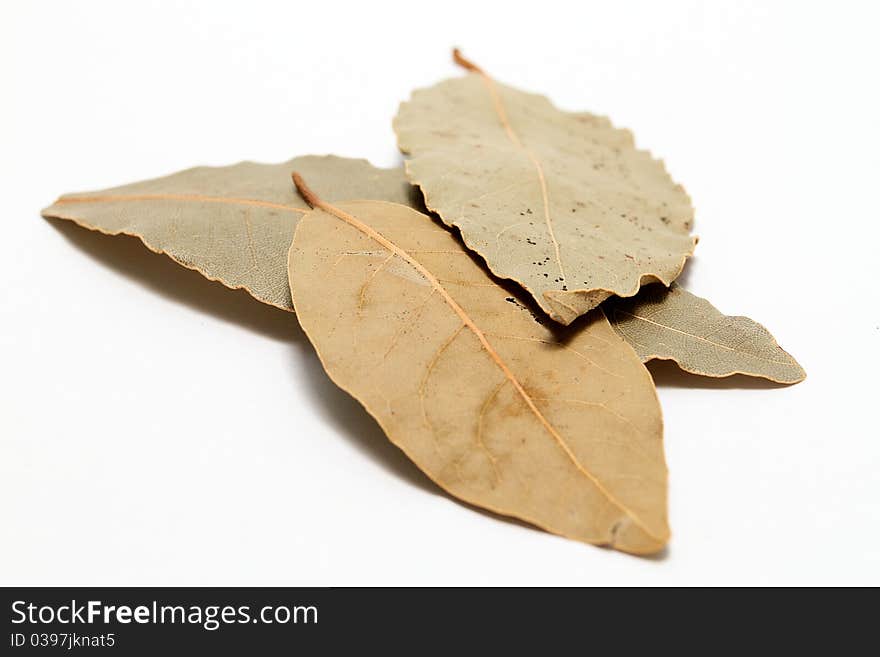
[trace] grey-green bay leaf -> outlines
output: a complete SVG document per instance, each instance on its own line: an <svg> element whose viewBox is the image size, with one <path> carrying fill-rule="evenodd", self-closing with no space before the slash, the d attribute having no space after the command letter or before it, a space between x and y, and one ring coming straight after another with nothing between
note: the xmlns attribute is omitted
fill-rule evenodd
<svg viewBox="0 0 880 657"><path fill-rule="evenodd" d="M357 201L324 207L300 219L289 256L289 277L297 317L333 381L360 401L392 441L430 478L455 497L492 511L525 520L549 531L581 541L608 545L632 553L655 553L667 542L667 471L663 454L661 413L651 377L631 348L614 332L600 309L573 328L536 323L527 308L493 279L454 236L430 218L402 205L373 201Z"/></svg>
<svg viewBox="0 0 880 657"><path fill-rule="evenodd" d="M631 132L613 127L606 118L587 113L568 113L555 108L546 98L497 83L467 61L472 72L464 77L446 80L426 89L416 90L409 101L402 103L393 124L401 151L411 156L405 165L408 178L424 192L426 206L449 225L458 227L467 246L482 256L494 274L520 283L552 319L566 325L610 296L633 297L643 283L660 282L668 285L679 275L696 242L690 234L694 212L687 194L668 174L662 162L635 148Z"/></svg>
<svg viewBox="0 0 880 657"><path fill-rule="evenodd" d="M401 168L383 169L374 167L365 160L326 156L304 156L279 164L245 162L223 167L197 167L163 177L98 191L64 195L42 212L42 216L69 220L85 228L112 235L129 235L137 237L152 251L166 254L175 261L233 289L243 288L259 301L287 310L292 310L287 275L287 255L297 221L308 209L289 181L291 172L297 170L307 174L315 189L331 200L374 199L420 205L420 196L407 181Z"/></svg>
<svg viewBox="0 0 880 657"><path fill-rule="evenodd" d="M724 315L709 302L673 284L670 289L657 285L648 286L632 299L611 299L603 306L615 330L631 344L644 362L654 359L673 360L686 372L713 377L723 377L740 374L763 378L779 383L793 384L803 380L806 374L794 358L780 347L765 327L746 317Z"/></svg>

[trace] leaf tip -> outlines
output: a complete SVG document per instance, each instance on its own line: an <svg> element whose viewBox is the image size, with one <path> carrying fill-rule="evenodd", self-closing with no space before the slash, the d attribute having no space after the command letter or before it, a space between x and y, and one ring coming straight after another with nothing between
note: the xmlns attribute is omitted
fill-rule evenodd
<svg viewBox="0 0 880 657"><path fill-rule="evenodd" d="M606 543L607 547L638 556L648 556L660 554L666 550L670 537L670 533L664 521L663 530L657 533L650 532L639 524L633 522L632 518L626 518L618 521L612 526L610 540Z"/></svg>
<svg viewBox="0 0 880 657"><path fill-rule="evenodd" d="M803 367L792 357L794 373L790 380L785 383L792 385L797 384L802 382L807 379L807 374Z"/></svg>

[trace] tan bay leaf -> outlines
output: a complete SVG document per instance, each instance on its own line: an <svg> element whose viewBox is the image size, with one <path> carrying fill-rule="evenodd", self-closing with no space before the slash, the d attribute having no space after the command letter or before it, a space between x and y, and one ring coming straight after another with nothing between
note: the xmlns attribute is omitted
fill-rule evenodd
<svg viewBox="0 0 880 657"><path fill-rule="evenodd" d="M668 286L680 273L696 242L690 234L694 213L687 193L669 177L662 162L635 148L631 132L613 127L606 118L586 113L571 113L558 110L544 97L499 84L456 52L456 61L471 71L466 77L447 80L429 88L415 91L410 101L402 103L393 123L400 149L412 157L406 163L407 176L425 195L425 204L448 224L458 227L467 246L483 256L494 275L519 282L554 320L566 325L612 295L633 297L644 283L661 282Z"/></svg>
<svg viewBox="0 0 880 657"><path fill-rule="evenodd" d="M740 374L764 378L774 382L790 384L802 381L807 375L794 358L780 347L766 328L746 317L724 315L709 302L673 284L670 290L658 285L648 286L632 299L612 299L603 307L613 326L633 347L644 362L654 359L674 360L685 371L711 377L723 377Z"/></svg>
<svg viewBox="0 0 880 657"><path fill-rule="evenodd" d="M663 452L661 413L652 379L632 349L615 333L600 309L569 328L537 323L521 302L494 280L453 235L426 216L399 204L362 200L332 205L307 195L316 210L299 221L289 256L289 277L296 314L332 380L362 403L392 441L436 483L458 499L498 513L516 517L563 536L639 554L657 552L667 541L667 472Z"/></svg>
<svg viewBox="0 0 880 657"><path fill-rule="evenodd" d="M137 237L152 251L166 254L177 262L233 289L243 288L260 301L287 310L292 310L287 274L287 255L297 221L308 209L290 183L290 171L296 169L307 174L317 190L331 200L376 199L408 204L420 204L419 195L407 181L401 169L382 169L374 167L365 160L326 156L304 156L279 164L245 162L223 167L197 167L159 178L99 191L66 195L42 211L42 216L70 220L85 228L112 235L124 234Z"/></svg>

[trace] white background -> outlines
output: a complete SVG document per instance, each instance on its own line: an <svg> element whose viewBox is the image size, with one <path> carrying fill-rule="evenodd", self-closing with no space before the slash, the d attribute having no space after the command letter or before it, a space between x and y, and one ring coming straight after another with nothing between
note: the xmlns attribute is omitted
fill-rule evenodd
<svg viewBox="0 0 880 657"><path fill-rule="evenodd" d="M876 4L790 2L556 2L312 3L4 2L0 7L0 184L3 190L0 291L0 583L28 585L647 584L880 584L880 441L877 380L880 316L876 286L880 161ZM368 158L380 167L399 164L390 119L410 90L459 73L449 61L453 44L505 83L548 94L563 109L595 111L634 129L638 144L661 156L694 198L701 242L684 278L688 287L730 314L747 314L767 326L808 371L808 381L786 389L739 378L719 383L654 366L665 416L673 538L665 555L646 560L573 542L463 506L438 490L390 444L360 406L328 381L293 316L261 305L149 252L132 238L106 237L37 216L58 194L133 182L199 164L222 165L245 159L273 162L312 152Z"/></svg>

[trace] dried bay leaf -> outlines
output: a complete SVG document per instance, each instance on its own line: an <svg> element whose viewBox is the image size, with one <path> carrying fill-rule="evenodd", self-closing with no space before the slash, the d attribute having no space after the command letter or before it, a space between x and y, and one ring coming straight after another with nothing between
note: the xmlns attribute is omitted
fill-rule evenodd
<svg viewBox="0 0 880 657"><path fill-rule="evenodd" d="M643 361L655 359L674 360L684 371L711 377L723 377L740 374L764 378L774 382L790 384L802 381L807 375L794 358L780 347L766 328L746 317L724 315L709 302L673 284L669 290L658 285L648 286L633 299L611 299L603 307L616 331L631 344Z"/></svg>
<svg viewBox="0 0 880 657"><path fill-rule="evenodd" d="M491 277L449 232L415 210L389 202L359 201L330 205L311 197L317 209L300 220L290 251L289 277L296 314L332 380L359 400L387 434L433 481L457 498L501 514L517 517L557 534L634 553L652 553L662 549L669 536L666 511L667 475L663 452L661 412L651 378L632 349L614 332L601 310L568 328L538 324L523 305Z"/></svg>
<svg viewBox="0 0 880 657"><path fill-rule="evenodd" d="M400 149L412 157L406 163L407 176L425 195L425 204L448 224L458 227L467 246L483 256L494 275L519 282L553 319L566 325L612 295L633 297L644 283L661 282L668 286L680 273L696 242L690 234L694 211L687 193L669 177L661 161L634 147L631 132L613 127L607 119L587 113L570 113L557 110L546 98L499 84L456 52L455 59L472 73L414 92L410 101L402 103L394 122Z"/></svg>
<svg viewBox="0 0 880 657"><path fill-rule="evenodd" d="M233 289L243 288L260 301L287 310L292 310L287 274L287 257L296 223L308 209L290 184L290 170L297 169L307 174L317 190L332 200L373 199L420 205L419 195L407 181L402 169L382 169L374 167L365 160L326 156L303 156L278 165L244 162L224 167L197 167L164 177L100 191L66 195L41 212L44 217L70 220L83 227L111 235L123 234L138 237L152 251L166 254L177 262Z"/></svg>

